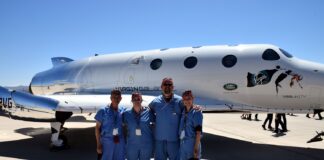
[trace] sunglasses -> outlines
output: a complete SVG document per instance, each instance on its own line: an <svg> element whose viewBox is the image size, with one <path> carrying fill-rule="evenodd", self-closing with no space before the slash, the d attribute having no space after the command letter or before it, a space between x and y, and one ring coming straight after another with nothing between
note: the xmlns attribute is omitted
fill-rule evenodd
<svg viewBox="0 0 324 160"><path fill-rule="evenodd" d="M173 84L171 83L167 83L163 84L163 86L173 86Z"/></svg>

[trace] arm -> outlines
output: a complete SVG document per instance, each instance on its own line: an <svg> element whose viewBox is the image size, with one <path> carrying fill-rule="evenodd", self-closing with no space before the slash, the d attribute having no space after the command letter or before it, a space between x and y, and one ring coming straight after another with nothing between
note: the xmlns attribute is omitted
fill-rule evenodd
<svg viewBox="0 0 324 160"><path fill-rule="evenodd" d="M198 159L199 152L199 148L201 136L201 131L196 131L196 135L194 149L194 158L197 159Z"/></svg>
<svg viewBox="0 0 324 160"><path fill-rule="evenodd" d="M149 104L148 106L151 112L154 113L155 113L154 104L154 100L152 100Z"/></svg>
<svg viewBox="0 0 324 160"><path fill-rule="evenodd" d="M154 100L151 102L150 103L148 106L150 111L150 116L152 119L152 125L155 125L156 115L156 113L154 107Z"/></svg>
<svg viewBox="0 0 324 160"><path fill-rule="evenodd" d="M95 135L96 137L97 151L98 154L102 154L102 145L100 139L100 133L101 123L97 121L96 120Z"/></svg>
<svg viewBox="0 0 324 160"><path fill-rule="evenodd" d="M125 117L126 113L124 112L122 115L122 129L124 136L124 138L127 142L128 130L127 121Z"/></svg>
<svg viewBox="0 0 324 160"><path fill-rule="evenodd" d="M197 159L199 158L199 154L200 150L199 151L200 147L199 149L200 144L201 140L200 142L202 132L203 116L201 111L198 111L194 116L194 122L196 137L195 137L194 154L194 158Z"/></svg>

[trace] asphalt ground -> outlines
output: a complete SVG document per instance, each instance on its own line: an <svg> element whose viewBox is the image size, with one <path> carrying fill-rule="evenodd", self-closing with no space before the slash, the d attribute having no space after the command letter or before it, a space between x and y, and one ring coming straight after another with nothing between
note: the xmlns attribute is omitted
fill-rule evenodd
<svg viewBox="0 0 324 160"><path fill-rule="evenodd" d="M317 134L314 132L324 130L324 120L318 120L314 118L307 118L302 114L298 114L294 116L287 116L288 132L281 134L276 134L268 130L263 130L261 126L265 118L266 114L259 114L259 120L242 120L239 114L210 113L204 114L202 146L202 155L203 159L220 160L234 160L232 159L248 160L324 160L324 141L311 143L305 143ZM48 160L69 159L88 160L97 158L94 129L95 124L92 116L74 116L64 125L69 129L64 133L67 136L70 147L69 149L58 151L50 151L49 147L50 139L50 125L49 125L51 114L27 113L23 113L21 115L28 115L41 117L39 119L27 118L14 116L10 119L6 114L0 113L0 159L19 159ZM274 121L272 125L274 128Z"/></svg>

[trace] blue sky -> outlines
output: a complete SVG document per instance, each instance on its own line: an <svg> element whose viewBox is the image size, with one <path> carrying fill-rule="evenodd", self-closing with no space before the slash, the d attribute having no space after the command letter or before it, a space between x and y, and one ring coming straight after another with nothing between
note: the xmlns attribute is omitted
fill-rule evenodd
<svg viewBox="0 0 324 160"><path fill-rule="evenodd" d="M117 1L103 0L97 1L90 0L0 0L0 71L1 75L0 86L28 85L33 75L41 71L48 69L52 66L50 57L63 56L75 59L83 58L97 53L102 54L152 49L205 45L232 44L267 43L273 44L283 48L299 58L324 63L324 1L320 0L159 0L121 0Z"/></svg>

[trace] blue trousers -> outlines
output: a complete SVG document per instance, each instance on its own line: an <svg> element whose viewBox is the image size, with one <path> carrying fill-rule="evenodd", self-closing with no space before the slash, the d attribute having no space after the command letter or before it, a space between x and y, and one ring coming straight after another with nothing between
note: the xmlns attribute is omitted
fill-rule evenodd
<svg viewBox="0 0 324 160"><path fill-rule="evenodd" d="M195 139L191 138L192 139L187 139L181 140L180 145L180 160L187 160L194 157L194 151ZM201 145L199 145L198 158L199 160L201 156Z"/></svg>
<svg viewBox="0 0 324 160"><path fill-rule="evenodd" d="M103 153L102 156L102 160L125 160L125 143L124 139L120 139L119 143L117 144L114 143L112 138L101 138L102 149Z"/></svg>
<svg viewBox="0 0 324 160"><path fill-rule="evenodd" d="M127 144L126 148L126 152L127 160L150 160L150 159L153 154L153 145L152 143L150 144Z"/></svg>
<svg viewBox="0 0 324 160"><path fill-rule="evenodd" d="M155 160L167 160L168 157L169 159L170 160L179 160L179 141L162 141L156 140L155 147Z"/></svg>

